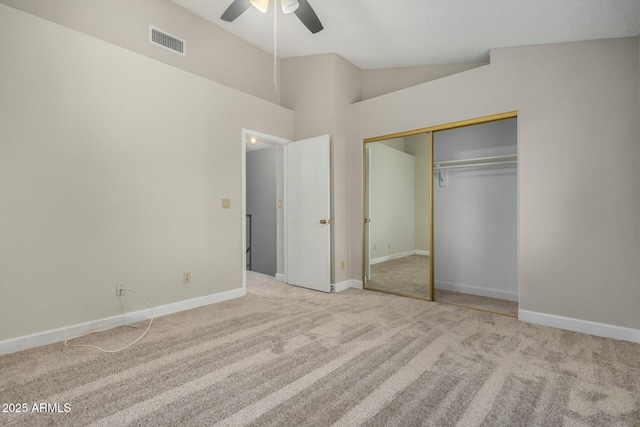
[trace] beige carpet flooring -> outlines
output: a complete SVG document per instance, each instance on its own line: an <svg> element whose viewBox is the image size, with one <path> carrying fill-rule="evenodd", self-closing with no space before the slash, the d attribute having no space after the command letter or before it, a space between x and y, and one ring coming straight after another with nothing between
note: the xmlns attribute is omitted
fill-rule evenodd
<svg viewBox="0 0 640 427"><path fill-rule="evenodd" d="M247 297L155 319L148 336L136 345L118 354L97 354L91 350L51 345L0 357L0 403L27 403L28 413L0 413L0 425L7 426L180 426L247 425L258 426L456 426L548 426L571 425L587 426L640 425L640 345L532 325L513 319L447 305L381 293L350 289L337 294L325 294L282 284L267 276L249 272ZM136 336L139 330L121 328L77 340L116 346ZM30 411L34 403L68 403L69 413L39 413Z"/></svg>
<svg viewBox="0 0 640 427"><path fill-rule="evenodd" d="M364 288L403 295L429 299L430 291L429 281L430 277L430 257L413 255L409 257L405 257L371 265L371 277ZM436 289L435 294L435 300L438 301L517 317L519 303L510 301Z"/></svg>

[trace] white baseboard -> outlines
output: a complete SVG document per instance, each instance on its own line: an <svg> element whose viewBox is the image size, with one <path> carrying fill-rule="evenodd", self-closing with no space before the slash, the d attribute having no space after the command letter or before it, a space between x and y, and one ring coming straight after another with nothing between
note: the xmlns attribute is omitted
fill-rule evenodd
<svg viewBox="0 0 640 427"><path fill-rule="evenodd" d="M436 281L434 286L438 289L475 295L512 301L518 301L518 294L515 292L505 291L496 289L479 287L471 285L460 284L441 281Z"/></svg>
<svg viewBox="0 0 640 427"><path fill-rule="evenodd" d="M428 256L430 256L430 251L424 250L415 250L415 255Z"/></svg>
<svg viewBox="0 0 640 427"><path fill-rule="evenodd" d="M275 278L278 281L287 283L286 282L286 276L284 274L276 273Z"/></svg>
<svg viewBox="0 0 640 427"><path fill-rule="evenodd" d="M119 315L55 329L21 337L0 341L0 355L13 353L27 349L59 342L97 330L111 328L117 326L139 322L150 318L150 309L145 309L127 313ZM224 301L240 297L246 295L246 290L241 288L210 295L153 307L155 317L162 316Z"/></svg>
<svg viewBox="0 0 640 427"><path fill-rule="evenodd" d="M336 293L339 292L343 291L350 288L361 289L363 289L362 282L354 279L351 279L344 281L334 285L334 289Z"/></svg>
<svg viewBox="0 0 640 427"><path fill-rule="evenodd" d="M372 265L392 260L408 256L414 255L416 251L408 251L404 252L398 253L388 255L386 256L375 258L370 260L370 265Z"/></svg>
<svg viewBox="0 0 640 427"><path fill-rule="evenodd" d="M560 316L524 310L518 310L518 319L525 322L577 332L603 337L640 343L640 330L619 326Z"/></svg>

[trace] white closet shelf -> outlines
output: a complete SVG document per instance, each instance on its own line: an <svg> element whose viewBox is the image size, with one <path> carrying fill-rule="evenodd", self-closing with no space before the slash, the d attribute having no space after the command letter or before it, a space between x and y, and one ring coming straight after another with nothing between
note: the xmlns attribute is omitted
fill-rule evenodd
<svg viewBox="0 0 640 427"><path fill-rule="evenodd" d="M434 162L434 171L440 171L449 169L453 169L477 167L482 167L504 165L517 164L517 155L509 155L505 156L497 156L477 158L458 160Z"/></svg>

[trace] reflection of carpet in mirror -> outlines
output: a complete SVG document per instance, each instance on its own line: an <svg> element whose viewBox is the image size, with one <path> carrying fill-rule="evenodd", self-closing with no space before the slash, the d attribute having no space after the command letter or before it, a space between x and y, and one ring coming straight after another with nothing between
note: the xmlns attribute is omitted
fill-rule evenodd
<svg viewBox="0 0 640 427"><path fill-rule="evenodd" d="M371 278L366 285L366 289L374 290L424 298L429 298L430 260L428 256L413 255L371 265ZM449 303L517 317L518 303L510 301L436 289L435 301Z"/></svg>
<svg viewBox="0 0 640 427"><path fill-rule="evenodd" d="M366 288L375 290L425 298L429 298L430 290L429 279L430 281L430 260L428 256L413 255L408 257L404 257L384 262L371 265L371 270L370 279L366 284Z"/></svg>

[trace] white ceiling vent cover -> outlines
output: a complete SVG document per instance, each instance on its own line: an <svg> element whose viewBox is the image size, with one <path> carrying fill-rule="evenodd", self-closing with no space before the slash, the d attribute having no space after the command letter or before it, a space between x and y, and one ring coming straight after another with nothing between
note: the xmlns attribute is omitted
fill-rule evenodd
<svg viewBox="0 0 640 427"><path fill-rule="evenodd" d="M168 33L168 32L161 30L150 25L149 28L149 39L150 43L151 43L164 48L180 54L186 57L186 41Z"/></svg>

